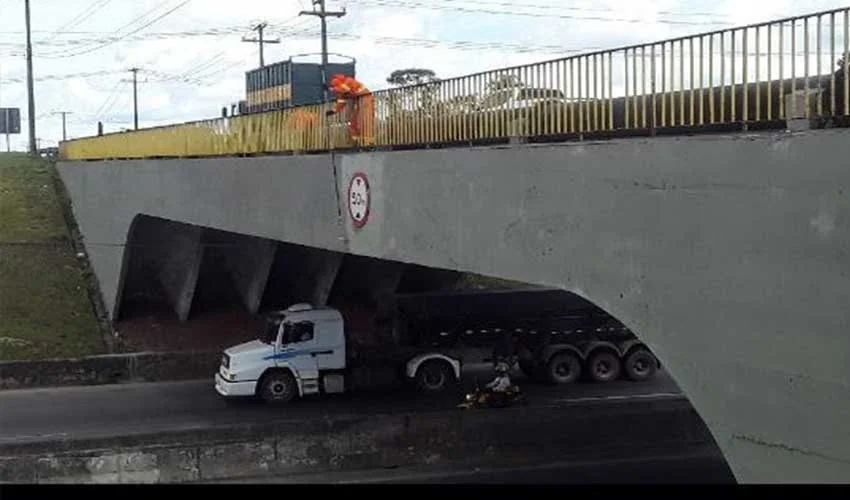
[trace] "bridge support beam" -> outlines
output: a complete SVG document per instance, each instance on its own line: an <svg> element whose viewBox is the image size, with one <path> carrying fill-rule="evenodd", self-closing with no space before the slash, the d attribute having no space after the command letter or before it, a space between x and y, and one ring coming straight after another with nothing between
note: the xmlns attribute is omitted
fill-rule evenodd
<svg viewBox="0 0 850 500"><path fill-rule="evenodd" d="M379 310L383 306L389 304L398 287L405 270L405 265L395 262L383 261L380 266L376 266L372 269L368 278L370 287L370 299L378 306Z"/></svg>
<svg viewBox="0 0 850 500"><path fill-rule="evenodd" d="M203 247L202 243L203 230L199 227L167 221L163 221L156 226L157 235L162 244L158 274L159 280L168 299L180 321L188 320L195 292L203 255Z"/></svg>
<svg viewBox="0 0 850 500"><path fill-rule="evenodd" d="M284 303L288 305L301 302L307 302L315 306L322 306L326 305L341 265L342 259L342 254L332 251L287 244L279 244L276 259L280 267L276 274L281 281L276 287L283 295Z"/></svg>
<svg viewBox="0 0 850 500"><path fill-rule="evenodd" d="M277 246L276 241L248 236L226 234L215 239L222 244L221 252L224 257L224 261L229 273L247 311L255 315L259 310L270 272Z"/></svg>
<svg viewBox="0 0 850 500"><path fill-rule="evenodd" d="M337 285L341 291L350 296L354 296L360 299L365 299L369 306L376 309L381 306L386 306L398 288L408 266L402 263L352 255L346 255L337 281Z"/></svg>
<svg viewBox="0 0 850 500"><path fill-rule="evenodd" d="M326 305L338 273L342 258L342 254L333 253L316 259L315 266L315 277L313 282L311 299L314 304L323 306Z"/></svg>

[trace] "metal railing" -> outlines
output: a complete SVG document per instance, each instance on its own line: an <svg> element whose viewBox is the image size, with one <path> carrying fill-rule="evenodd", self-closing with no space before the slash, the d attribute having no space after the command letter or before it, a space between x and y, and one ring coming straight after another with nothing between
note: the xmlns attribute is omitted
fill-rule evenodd
<svg viewBox="0 0 850 500"><path fill-rule="evenodd" d="M595 52L527 65L484 72L430 83L373 92L370 104L355 118L364 132L358 141L351 140L345 119L325 116L329 103L78 139L61 143L62 157L68 159L89 159L239 155L263 153L317 151L356 147L414 146L435 143L470 142L519 137L583 135L604 132L773 121L804 117L850 115L847 56L850 51L850 7L634 46Z"/></svg>

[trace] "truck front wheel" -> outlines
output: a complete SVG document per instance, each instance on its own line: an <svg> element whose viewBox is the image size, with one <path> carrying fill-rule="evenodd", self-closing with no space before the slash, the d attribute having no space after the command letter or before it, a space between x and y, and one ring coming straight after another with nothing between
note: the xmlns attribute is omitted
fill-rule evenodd
<svg viewBox="0 0 850 500"><path fill-rule="evenodd" d="M293 400L297 394L297 387L296 382L292 374L287 371L273 371L263 376L260 387L260 395L263 400L269 403L287 403Z"/></svg>
<svg viewBox="0 0 850 500"><path fill-rule="evenodd" d="M431 360L422 364L418 369L416 373L416 382L419 388L423 393L430 394L441 392L445 390L454 378L451 367L446 361Z"/></svg>

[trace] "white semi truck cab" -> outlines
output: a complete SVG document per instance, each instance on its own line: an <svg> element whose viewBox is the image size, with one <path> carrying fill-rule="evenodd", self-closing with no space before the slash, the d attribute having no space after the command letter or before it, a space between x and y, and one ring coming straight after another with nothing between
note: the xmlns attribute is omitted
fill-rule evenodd
<svg viewBox="0 0 850 500"><path fill-rule="evenodd" d="M343 392L351 385L353 357L352 348L348 345L343 316L338 310L327 307L313 307L308 304L296 304L277 314L262 338L225 349L219 370L215 375L215 388L222 397L258 396L268 402L288 402L298 397L318 394ZM431 350L402 354L399 368L407 379L414 381L421 391L428 393L442 391L461 378L461 363L459 359L441 352Z"/></svg>

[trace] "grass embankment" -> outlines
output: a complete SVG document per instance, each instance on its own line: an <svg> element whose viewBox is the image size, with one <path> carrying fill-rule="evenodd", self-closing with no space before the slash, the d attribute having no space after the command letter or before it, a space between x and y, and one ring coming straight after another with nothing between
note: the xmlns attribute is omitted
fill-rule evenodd
<svg viewBox="0 0 850 500"><path fill-rule="evenodd" d="M45 161L29 158L21 154L0 154L0 360L22 360L75 357L103 353L105 348L87 290L83 267L76 259L54 183L58 174L53 166Z"/></svg>

